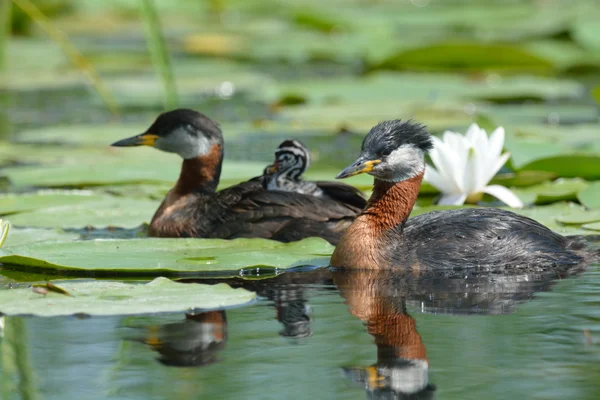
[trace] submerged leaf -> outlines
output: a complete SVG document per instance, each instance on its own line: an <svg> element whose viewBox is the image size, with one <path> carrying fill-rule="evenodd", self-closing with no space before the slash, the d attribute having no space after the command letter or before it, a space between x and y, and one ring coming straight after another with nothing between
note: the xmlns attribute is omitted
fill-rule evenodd
<svg viewBox="0 0 600 400"><path fill-rule="evenodd" d="M43 297L26 288L0 291L0 312L6 315L22 315L53 316L78 314L97 315L126 315L169 312L182 312L200 309L214 309L249 303L257 295L242 288L234 289L225 284L209 285L176 283L166 278L159 277L146 284L130 284L109 281L71 282L60 283L63 288L75 296L60 295L49 292Z"/></svg>

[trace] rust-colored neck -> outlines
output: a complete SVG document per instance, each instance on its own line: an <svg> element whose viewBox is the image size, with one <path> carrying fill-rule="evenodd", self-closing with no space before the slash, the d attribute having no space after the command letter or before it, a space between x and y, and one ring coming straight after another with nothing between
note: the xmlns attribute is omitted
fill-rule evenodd
<svg viewBox="0 0 600 400"><path fill-rule="evenodd" d="M174 194L181 196L194 192L215 192L218 185L221 172L223 153L221 145L215 143L208 154L184 160L182 164L181 172L178 180L173 190Z"/></svg>
<svg viewBox="0 0 600 400"><path fill-rule="evenodd" d="M388 182L375 179L373 192L361 217L366 219L366 221L376 234L382 234L403 224L408 218L417 199L424 172L424 171L416 176L400 182Z"/></svg>
<svg viewBox="0 0 600 400"><path fill-rule="evenodd" d="M400 237L388 233L395 232L397 228L402 226L409 216L416 201L424 172L420 172L417 176L397 183L375 180L374 191L365 209L356 219L342 237L332 256L330 264L335 267L341 267L363 269L374 269L389 268L391 260L388 251L387 240L399 241Z"/></svg>

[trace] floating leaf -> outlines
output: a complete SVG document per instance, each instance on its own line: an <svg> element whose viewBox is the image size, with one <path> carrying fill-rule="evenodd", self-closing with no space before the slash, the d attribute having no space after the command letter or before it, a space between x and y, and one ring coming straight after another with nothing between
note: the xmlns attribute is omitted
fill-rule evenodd
<svg viewBox="0 0 600 400"><path fill-rule="evenodd" d="M521 167L520 170L538 170L551 172L562 177L580 177L586 179L600 179L600 156L592 155L563 155L540 159L529 163Z"/></svg>
<svg viewBox="0 0 600 400"><path fill-rule="evenodd" d="M493 184L499 184L508 187L512 186L519 187L525 187L542 183L553 179L557 176L551 172L541 171L520 171L516 173L502 173L495 176L492 181Z"/></svg>
<svg viewBox="0 0 600 400"><path fill-rule="evenodd" d="M7 237L4 246L9 247L17 246L36 242L49 241L71 241L79 238L80 234L68 233L55 229L20 228L12 226L10 230L10 233Z"/></svg>
<svg viewBox="0 0 600 400"><path fill-rule="evenodd" d="M521 199L523 195L532 195L532 201L536 204L546 204L563 201L577 200L578 193L588 187L589 183L581 179L576 178L572 179L562 179L552 182L548 182L514 191Z"/></svg>
<svg viewBox="0 0 600 400"><path fill-rule="evenodd" d="M104 157L99 159L93 156L89 157L88 163L60 165L53 166L17 167L4 168L4 172L15 186L62 187L78 187L130 183L154 183L167 182L175 184L180 171L181 161L173 155L162 153L153 149L129 149L132 153L128 155L121 152L122 157ZM262 173L265 163L249 162L236 162L226 161L223 166L222 177L222 187L238 182L249 179ZM140 150L146 150L148 154L140 157L135 154Z"/></svg>
<svg viewBox="0 0 600 400"><path fill-rule="evenodd" d="M0 195L0 213L4 215L33 210L58 206L69 206L102 200L104 196L97 195L90 191L72 190L46 190L32 193L18 194L8 194Z"/></svg>
<svg viewBox="0 0 600 400"><path fill-rule="evenodd" d="M176 283L166 278L159 277L146 284L130 284L107 281L75 282L74 281L61 283L61 287L73 295L72 297L50 292L43 296L24 288L0 291L0 312L6 315L19 315L54 316L80 314L100 316L111 315L126 315L171 312L183 312L202 309L214 309L249 303L257 295L242 288L234 289L225 284L209 285Z"/></svg>
<svg viewBox="0 0 600 400"><path fill-rule="evenodd" d="M270 269L310 264L327 265L329 256L333 250L333 246L318 238L311 238L292 243L284 243L263 239L238 239L232 240L210 239L150 239L99 240L64 242L40 242L27 245L6 247L0 250L0 261L7 267L22 269L29 267L33 267L73 274L88 274L101 272L107 275L131 274L152 275L215 271L236 271L248 267L256 267Z"/></svg>
<svg viewBox="0 0 600 400"><path fill-rule="evenodd" d="M559 155L564 152L564 148L557 144L538 141L519 140L507 139L505 143L505 147L511 154L509 161L509 165L514 169L520 169L525 165L533 161L540 159Z"/></svg>
<svg viewBox="0 0 600 400"><path fill-rule="evenodd" d="M600 232L600 220L599 222L589 223L582 225L582 228L587 230L598 231Z"/></svg>
<svg viewBox="0 0 600 400"><path fill-rule="evenodd" d="M468 43L443 43L400 52L372 67L372 69L427 71L486 71L490 70L502 72L527 72L546 73L554 70L551 62L524 49L515 46L496 44Z"/></svg>
<svg viewBox="0 0 600 400"><path fill-rule="evenodd" d="M578 198L581 203L587 207L591 209L600 209L600 182L594 182L585 189L578 193Z"/></svg>
<svg viewBox="0 0 600 400"><path fill-rule="evenodd" d="M150 200L146 199L105 196L94 201L68 205L44 208L12 215L10 218L13 225L21 227L73 228L80 228L91 226L98 228L108 226L112 227L133 228L151 220L152 216L160 204L160 200Z"/></svg>
<svg viewBox="0 0 600 400"><path fill-rule="evenodd" d="M579 213L569 213L556 217L556 220L564 224L577 225L595 222L600 220L600 211L591 211L593 212Z"/></svg>

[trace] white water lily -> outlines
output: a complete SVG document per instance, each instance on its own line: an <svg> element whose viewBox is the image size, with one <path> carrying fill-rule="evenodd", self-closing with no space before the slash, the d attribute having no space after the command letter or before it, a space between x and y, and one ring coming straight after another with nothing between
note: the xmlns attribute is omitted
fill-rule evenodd
<svg viewBox="0 0 600 400"><path fill-rule="evenodd" d="M523 206L523 202L511 191L502 185L487 185L510 157L510 153L501 154L504 145L505 133L503 128L499 127L488 137L487 133L476 124L472 124L464 135L450 131L443 132L443 140L433 136L434 147L429 153L435 167L427 167L425 173L425 180L442 192L442 196L438 204L443 205L460 205L466 202L475 203L481 199L484 193L490 194L511 207L518 208Z"/></svg>

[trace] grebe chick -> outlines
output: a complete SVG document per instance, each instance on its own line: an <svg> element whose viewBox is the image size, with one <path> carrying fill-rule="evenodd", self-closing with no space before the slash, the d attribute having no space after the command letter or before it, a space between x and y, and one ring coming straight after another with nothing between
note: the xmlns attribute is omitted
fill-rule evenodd
<svg viewBox="0 0 600 400"><path fill-rule="evenodd" d="M425 155L432 147L431 137L423 125L409 121L394 120L382 122L372 128L363 141L359 158L336 177L340 179L362 173L368 173L374 177L374 189L366 207L343 236L331 259L331 266L370 269L397 267L420 269L481 267L498 269L505 268L529 268L533 271L542 270L559 265L577 265L599 256L587 249L584 243L555 233L532 219L505 210L490 208L475 208L432 212L408 219L417 197L425 169Z"/></svg>
<svg viewBox="0 0 600 400"><path fill-rule="evenodd" d="M310 153L306 146L297 140L286 140L278 146L275 152L275 159L274 163L266 167L263 173L263 186L268 190L276 190L300 193L332 201L338 201L358 208L362 210L366 205L366 200L361 191L350 185L335 182L319 181L306 181L301 178L310 165L311 158Z"/></svg>
<svg viewBox="0 0 600 400"><path fill-rule="evenodd" d="M247 237L267 238L287 242L313 236L321 237L333 244L337 243L343 232L361 210L349 205L325 200L297 193L265 190L258 177L217 192L223 159L224 141L219 125L203 114L190 109L178 109L160 115L150 127L142 134L115 142L112 146L136 146L145 145L180 155L183 159L180 176L174 188L170 190L151 220L148 236L165 237L177 237L230 238Z"/></svg>

